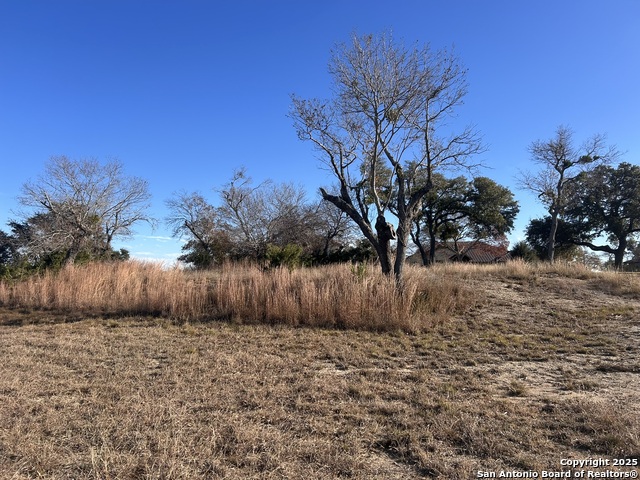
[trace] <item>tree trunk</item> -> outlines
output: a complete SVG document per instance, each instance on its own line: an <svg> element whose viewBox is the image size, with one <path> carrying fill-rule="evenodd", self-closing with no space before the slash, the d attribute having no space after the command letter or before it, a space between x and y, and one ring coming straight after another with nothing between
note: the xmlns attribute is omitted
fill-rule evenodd
<svg viewBox="0 0 640 480"><path fill-rule="evenodd" d="M429 256L429 260L431 265L435 264L436 258L436 237L435 233L431 233L433 234L430 234L430 243Z"/></svg>
<svg viewBox="0 0 640 480"><path fill-rule="evenodd" d="M415 232L412 228L410 231L410 235L413 242L416 246L420 254L423 266L428 266L430 262L429 261L429 256L421 240L420 241L421 230L419 222L414 223L416 227Z"/></svg>
<svg viewBox="0 0 640 480"><path fill-rule="evenodd" d="M404 219L399 222L397 232L397 242L396 255L394 267L394 273L397 285L402 287L403 281L404 268L406 261L406 255L409 238L411 219Z"/></svg>
<svg viewBox="0 0 640 480"><path fill-rule="evenodd" d="M552 212L551 219L551 227L547 244L547 261L550 263L554 263L555 249L556 235L558 228L558 212Z"/></svg>
<svg viewBox="0 0 640 480"><path fill-rule="evenodd" d="M384 242L380 241L378 246L376 246L376 249L381 267L382 273L387 276L391 274L392 270L392 260L391 262L392 255L390 243L389 241Z"/></svg>
<svg viewBox="0 0 640 480"><path fill-rule="evenodd" d="M390 275L392 271L392 263L391 240L395 239L396 235L392 225L388 223L383 215L379 215L376 222L375 226L378 240L377 245L374 245L378 254L383 275Z"/></svg>
<svg viewBox="0 0 640 480"><path fill-rule="evenodd" d="M429 254L422 243L418 240L417 242L414 242L416 245L420 254L423 266L428 266L430 263L430 259Z"/></svg>
<svg viewBox="0 0 640 480"><path fill-rule="evenodd" d="M79 248L77 246L73 245L67 250L67 252L63 261L63 265L65 266L73 264L79 252Z"/></svg>
<svg viewBox="0 0 640 480"><path fill-rule="evenodd" d="M329 250L331 238L328 234L324 239L324 244L322 249L321 258L324 263L328 262L329 252Z"/></svg>
<svg viewBox="0 0 640 480"><path fill-rule="evenodd" d="M623 267L624 257L625 252L627 247L627 241L626 236L622 239L619 238L619 243L617 248L614 253L614 267L616 271L621 271Z"/></svg>

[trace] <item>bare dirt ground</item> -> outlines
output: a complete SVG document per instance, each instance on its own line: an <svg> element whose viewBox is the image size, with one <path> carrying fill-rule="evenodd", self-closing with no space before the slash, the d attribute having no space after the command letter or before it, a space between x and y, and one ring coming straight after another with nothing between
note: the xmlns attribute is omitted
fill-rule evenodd
<svg viewBox="0 0 640 480"><path fill-rule="evenodd" d="M165 320L148 318L79 318L73 315L13 309L0 311L0 478L97 479L321 478L392 479L432 478L451 479L479 478L480 472L518 471L523 472L570 471L559 463L563 459L640 459L640 295L622 279L614 284L591 278L569 278L550 273L521 276L494 272L464 276L461 281L477 292L477 302L464 313L437 324L431 332L415 334L240 325L222 323L175 325ZM631 472L633 467L612 467L613 471Z"/></svg>
<svg viewBox="0 0 640 480"><path fill-rule="evenodd" d="M537 327L543 330L537 346L541 356L532 360L506 360L489 368L498 388L517 382L527 385L527 401L554 400L565 398L587 398L605 403L624 403L640 415L640 356L640 301L636 298L614 295L597 287L594 281L552 277L538 280L538 285L496 281L483 284L489 301L482 307L481 317L483 322L502 322L513 326L512 335L524 335Z"/></svg>

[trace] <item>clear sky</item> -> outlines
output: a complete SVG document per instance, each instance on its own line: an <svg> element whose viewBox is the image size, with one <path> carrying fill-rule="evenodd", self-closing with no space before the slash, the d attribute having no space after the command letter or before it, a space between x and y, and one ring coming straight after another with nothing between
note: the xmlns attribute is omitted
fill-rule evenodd
<svg viewBox="0 0 640 480"><path fill-rule="evenodd" d="M319 186L332 183L329 174L322 170L310 145L298 141L288 115L291 93L304 97L329 97L331 93L327 65L333 45L348 41L352 33L364 34L390 31L407 44L428 43L435 49L453 47L468 70L469 93L458 115L462 122L475 124L489 146L482 159L489 168L480 173L512 189L522 206L512 240L520 239L528 220L543 213L530 195L518 189L514 178L519 169L532 168L527 148L533 140L552 138L559 124L571 127L578 142L600 132L625 153L623 161L640 164L640 0L478 0L438 1L322 0L221 1L171 0L0 0L0 229L6 229L7 220L14 217L21 184L39 175L50 156L65 155L72 158L120 159L129 174L148 179L153 197L153 214L161 220L166 215L165 200L178 190L199 191L216 201L214 189L227 181L235 168L244 165L255 180L291 181L305 186L312 197ZM135 238L120 242L138 258L173 259L180 254L180 244L162 223L154 232L141 225Z"/></svg>

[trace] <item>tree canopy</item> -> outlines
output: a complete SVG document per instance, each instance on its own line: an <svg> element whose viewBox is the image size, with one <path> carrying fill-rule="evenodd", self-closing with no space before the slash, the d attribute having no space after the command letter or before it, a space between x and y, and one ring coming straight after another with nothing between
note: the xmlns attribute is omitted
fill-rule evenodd
<svg viewBox="0 0 640 480"><path fill-rule="evenodd" d="M436 169L448 166L468 166L468 160L482 149L478 134L470 127L457 131L447 128L447 120L461 103L467 91L466 72L455 55L447 51L432 52L428 47L405 48L389 34L353 36L351 44L338 46L332 53L329 69L334 85L335 96L328 100L293 98L291 116L300 139L311 142L319 152L321 159L338 181L338 192L330 193L321 188L322 196L350 217L377 252L383 274L394 273L400 284L412 223L420 208L422 200L432 187L431 176ZM390 242L395 238L390 230L389 213L397 219L397 242L394 262ZM427 182L414 189L414 184L420 171L426 171Z"/></svg>
<svg viewBox="0 0 640 480"><path fill-rule="evenodd" d="M140 222L154 223L154 219L147 213L151 198L146 180L125 176L121 162L113 161L103 164L93 159L73 160L63 156L51 158L46 165L44 174L37 179L24 184L20 198L21 204L32 209L25 222L33 232L39 229L40 235L32 235L31 248L41 248L48 252L59 251L64 252L64 263L72 263L80 252L95 252L98 256L105 257L112 251L112 239L131 235L133 226Z"/></svg>
<svg viewBox="0 0 640 480"><path fill-rule="evenodd" d="M415 217L411 236L419 251L425 265L434 262L437 242L454 241L454 251L458 251L456 246L460 240L472 241L469 245L482 240L498 241L503 239L504 235L512 230L516 216L519 211L518 202L514 200L512 192L508 188L501 186L487 177L478 177L470 181L463 177L448 179L440 174L433 174L432 179L432 190L424 197L419 214Z"/></svg>
<svg viewBox="0 0 640 480"><path fill-rule="evenodd" d="M640 167L623 162L617 167L602 165L577 177L575 184L568 197L568 206L566 212L567 221L577 233L573 240L577 245L586 246L592 250L612 254L614 258L614 265L616 269L622 268L625 254L635 246L633 241L640 232ZM603 237L608 240L609 244L602 244Z"/></svg>
<svg viewBox="0 0 640 480"><path fill-rule="evenodd" d="M538 258L543 260L547 260L548 251L549 232L551 231L552 221L551 216L546 216L542 218L531 219L525 230L525 237L527 242L534 250ZM558 219L558 224L554 241L554 251L556 259L568 260L573 259L579 254L579 250L574 241L579 232L575 231L571 225L562 219Z"/></svg>
<svg viewBox="0 0 640 480"><path fill-rule="evenodd" d="M545 257L549 262L553 262L555 257L556 236L558 231L559 221L566 209L568 190L579 174L604 164L612 162L620 155L615 147L605 145L606 136L600 134L596 134L579 146L574 145L573 133L568 127L560 126L557 130L554 138L545 141L539 140L532 143L529 149L533 161L540 166L539 170L531 172L521 172L519 180L522 187L536 194L549 213L551 223L546 242L547 253Z"/></svg>

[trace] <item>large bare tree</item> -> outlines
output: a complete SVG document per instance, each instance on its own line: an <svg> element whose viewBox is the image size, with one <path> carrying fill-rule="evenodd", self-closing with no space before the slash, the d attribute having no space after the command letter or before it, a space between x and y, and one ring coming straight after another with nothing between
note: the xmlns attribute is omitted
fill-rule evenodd
<svg viewBox="0 0 640 480"><path fill-rule="evenodd" d="M560 219L565 212L567 206L569 187L581 173L593 170L600 165L607 164L618 158L620 154L615 147L606 145L606 136L602 134L595 134L578 147L573 140L574 132L564 125L557 128L555 137L547 141L539 140L534 142L530 145L529 149L533 162L539 165L539 170L520 172L518 179L520 186L536 194L549 213L551 220L551 226L547 242L547 259L550 263L554 262L555 256L556 236Z"/></svg>
<svg viewBox="0 0 640 480"><path fill-rule="evenodd" d="M356 224L377 252L383 274L393 274L401 285L412 221L419 210L422 199L431 189L430 180L416 188L414 184L419 172L425 170L428 181L433 170L451 166L468 166L468 159L482 149L477 133L470 127L456 131L447 127L447 121L462 101L467 89L466 74L455 55L447 51L432 52L428 47L406 48L394 40L389 33L378 36L353 36L351 44L338 46L332 53L329 70L334 82L334 98L325 101L293 97L291 115L299 138L312 143L320 153L321 159L338 181L339 193L330 193L321 188L322 197L347 214ZM397 246L394 261L390 244L396 237L392 226L393 216L397 223Z"/></svg>
<svg viewBox="0 0 640 480"><path fill-rule="evenodd" d="M140 222L155 223L147 212L150 205L150 195L147 182L141 178L125 176L123 165L116 160L103 164L93 159L72 160L64 156L51 158L45 167L45 172L36 180L25 183L22 188L22 194L19 198L22 205L33 208L38 212L48 214L52 221L50 227L50 235L57 238L61 244L65 245L66 252L65 263L70 263L74 261L78 253L87 248L97 249L105 254L111 251L113 238L131 235L133 226Z"/></svg>

